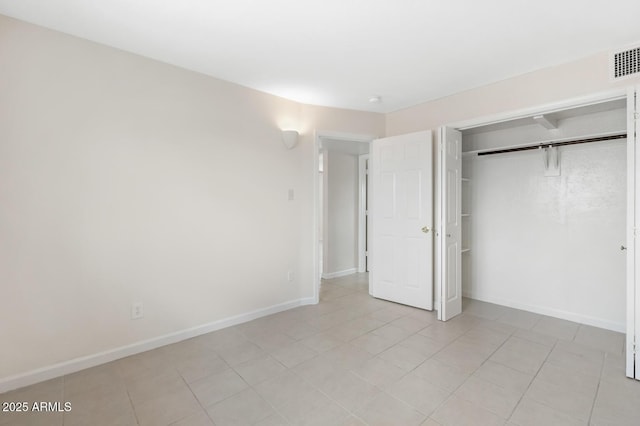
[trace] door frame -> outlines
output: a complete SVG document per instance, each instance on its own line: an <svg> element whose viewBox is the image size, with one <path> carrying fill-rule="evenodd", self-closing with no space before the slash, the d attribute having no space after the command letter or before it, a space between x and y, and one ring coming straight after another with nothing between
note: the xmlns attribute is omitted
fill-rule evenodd
<svg viewBox="0 0 640 426"><path fill-rule="evenodd" d="M322 139L338 140L348 142L363 142L370 143L379 136L374 135L358 134L317 130L314 131L314 141L312 153L313 177L313 210L312 247L313 265L312 269L313 295L313 303L319 303L319 296L321 280L320 273L319 232L318 232L320 220L323 220L323 214L322 210L324 203L320 202L319 167L319 153L322 146Z"/></svg>
<svg viewBox="0 0 640 426"><path fill-rule="evenodd" d="M443 126L450 127L460 131L476 127L527 117L538 114L546 114L561 110L627 98L628 130L632 128L633 117L630 111L631 103L630 98L635 90L640 90L640 86L638 87L631 85L587 95L491 115L455 122L442 124ZM640 250L635 250L635 217L636 205L640 200L640 186L636 184L634 188L627 188L627 242L626 265L627 276L626 285L627 294L626 301L626 375L634 378L635 347L636 321L637 313L640 303L640 276L636 273L637 255ZM635 184L635 180L632 176L637 176L637 162L640 152L627 140L628 151L627 166L628 183ZM436 271L436 283L434 296L437 304L441 300L440 283L444 278L445 271ZM442 191L443 182L439 182L435 193ZM441 232L441 225L438 224L437 232ZM438 248L436 256L440 255ZM633 174L628 170L633 170Z"/></svg>
<svg viewBox="0 0 640 426"><path fill-rule="evenodd" d="M367 166L370 154L362 154L358 156L358 195L359 199L358 212L358 272L361 273L366 272L367 268L367 245L368 237L367 233L368 199L368 189L367 182L368 168Z"/></svg>
<svg viewBox="0 0 640 426"><path fill-rule="evenodd" d="M626 294L627 322L625 354L626 364L626 376L640 380L640 366L636 366L638 359L636 338L638 330L638 310L640 306L640 292L639 279L636 267L639 263L637 248L635 242L636 231L638 222L638 210L637 206L640 201L640 189L637 184L639 155L640 153L636 148L638 136L637 127L638 93L640 86L628 87L627 100L627 131L634 130L634 143L627 143L627 224L632 226L627 229L626 253L627 257L627 290Z"/></svg>

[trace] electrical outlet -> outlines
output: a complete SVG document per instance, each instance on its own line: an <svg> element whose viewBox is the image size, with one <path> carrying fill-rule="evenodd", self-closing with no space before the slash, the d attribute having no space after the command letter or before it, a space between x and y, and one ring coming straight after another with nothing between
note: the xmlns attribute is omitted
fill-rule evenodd
<svg viewBox="0 0 640 426"><path fill-rule="evenodd" d="M132 302L131 313L131 318L132 320L139 319L143 318L144 315L143 306L142 302L134 302L133 304Z"/></svg>

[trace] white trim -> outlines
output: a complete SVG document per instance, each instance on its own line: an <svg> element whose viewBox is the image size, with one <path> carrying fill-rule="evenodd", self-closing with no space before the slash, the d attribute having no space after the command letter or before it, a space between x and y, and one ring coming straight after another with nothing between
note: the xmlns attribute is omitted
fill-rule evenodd
<svg viewBox="0 0 640 426"><path fill-rule="evenodd" d="M552 317L601 328L623 333L625 332L625 324L606 320L599 318L567 311L536 305L531 305L506 299L481 296L472 292L463 291L463 296L467 298L484 302L496 304Z"/></svg>
<svg viewBox="0 0 640 426"><path fill-rule="evenodd" d="M322 278L325 279L332 279L347 276L353 274L357 272L357 268L351 268L346 270L329 273L323 273Z"/></svg>
<svg viewBox="0 0 640 426"><path fill-rule="evenodd" d="M639 378L635 365L636 355L633 350L637 332L636 327L637 303L638 275L636 271L637 257L637 248L635 242L635 229L637 225L636 214L636 206L639 200L637 181L637 157L636 146L637 140L635 116L637 103L636 99L637 91L633 86L628 89L627 102L627 200L626 271L626 324L627 330L626 339L625 367L626 377Z"/></svg>
<svg viewBox="0 0 640 426"><path fill-rule="evenodd" d="M321 197L318 197L319 207L318 211L319 217L318 225L321 225L322 235L317 236L322 242L322 253L319 253L322 262L319 266L320 278L327 269L328 257L328 248L330 244L330 239L328 223L328 190L329 186L328 181L328 151L322 146L317 156L322 155L321 159L323 163L322 165L323 171L319 176L318 181L319 186L322 179L322 190Z"/></svg>
<svg viewBox="0 0 640 426"><path fill-rule="evenodd" d="M12 390L69 374L143 352L215 331L304 305L316 304L315 298L302 298L264 308L171 333L108 350L48 366L0 379L0 394Z"/></svg>
<svg viewBox="0 0 640 426"><path fill-rule="evenodd" d="M320 236L319 233L319 221L323 218L321 210L323 203L319 201L320 193L320 188L319 179L324 177L324 168L322 176L318 173L320 166L320 158L319 154L321 146L321 140L318 132L314 130L314 139L312 153L313 157L312 161L313 191L313 209L312 213L313 217L312 224L312 254L313 258L312 265L312 273L313 293L314 303L318 303L321 279L320 275L322 270L319 263L320 258L319 247ZM323 246L327 243L323 240ZM322 189L326 192L326 187Z"/></svg>
<svg viewBox="0 0 640 426"><path fill-rule="evenodd" d="M442 198L444 182L441 175L443 164L442 154L443 150L443 131L444 127L440 127L437 131L433 131L435 149L434 156L434 215L434 276L434 308L437 312L436 316L438 320L442 320L442 276L443 278L442 264L443 242L441 237L442 221Z"/></svg>
<svg viewBox="0 0 640 426"><path fill-rule="evenodd" d="M378 136L357 134L353 134L338 132L316 131L316 138L320 141L324 139L337 140L355 142L364 142L369 143Z"/></svg>
<svg viewBox="0 0 640 426"><path fill-rule="evenodd" d="M476 127L494 124L540 114L548 114L570 108L574 108L623 99L627 97L627 87L588 95L540 105L525 108L513 111L504 112L452 123L448 123L445 125L462 131Z"/></svg>
<svg viewBox="0 0 640 426"><path fill-rule="evenodd" d="M319 299L320 284L321 280L319 262L319 243L318 226L322 216L320 212L322 205L319 201L319 180L317 171L319 170L319 153L322 139L340 140L362 142L370 142L377 138L377 136L371 135L353 134L337 132L323 131L316 130L314 132L314 143L312 152L313 182L313 201L312 246L313 264L312 271L313 293L314 303L318 303ZM327 240L322 242L327 245Z"/></svg>
<svg viewBox="0 0 640 426"><path fill-rule="evenodd" d="M359 175L358 189L359 187L358 212L358 272L362 273L366 271L366 223L367 191L366 178L367 171L366 166L366 162L369 158L369 154L363 154L359 156L359 167L358 171Z"/></svg>

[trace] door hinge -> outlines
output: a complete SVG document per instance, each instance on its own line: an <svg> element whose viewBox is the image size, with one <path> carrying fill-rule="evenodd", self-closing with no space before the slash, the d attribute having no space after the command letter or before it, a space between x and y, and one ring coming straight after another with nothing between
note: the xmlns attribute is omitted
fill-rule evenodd
<svg viewBox="0 0 640 426"><path fill-rule="evenodd" d="M367 257L369 255L368 251L365 251L365 256Z"/></svg>

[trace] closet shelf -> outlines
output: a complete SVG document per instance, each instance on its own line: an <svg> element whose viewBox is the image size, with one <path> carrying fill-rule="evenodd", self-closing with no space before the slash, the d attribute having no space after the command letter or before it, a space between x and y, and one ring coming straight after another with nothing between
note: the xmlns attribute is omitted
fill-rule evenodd
<svg viewBox="0 0 640 426"><path fill-rule="evenodd" d="M468 248L462 248L461 251L461 253L465 253L470 251L472 249Z"/></svg>

